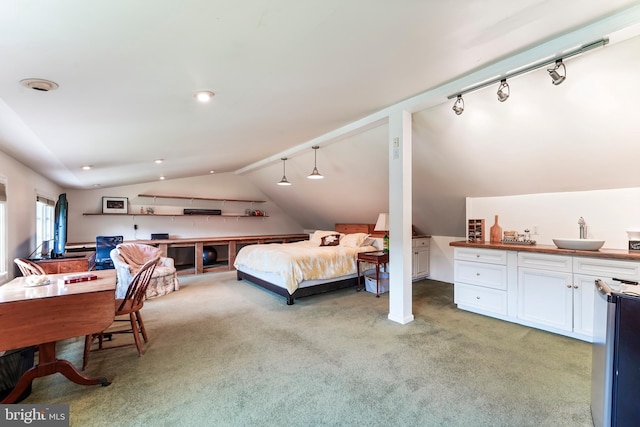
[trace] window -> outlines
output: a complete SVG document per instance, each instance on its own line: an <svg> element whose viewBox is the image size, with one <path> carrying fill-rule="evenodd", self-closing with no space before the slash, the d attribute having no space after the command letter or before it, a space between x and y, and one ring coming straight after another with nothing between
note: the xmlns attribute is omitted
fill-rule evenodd
<svg viewBox="0 0 640 427"><path fill-rule="evenodd" d="M44 242L49 243L54 237L54 221L55 203L54 201L43 196L38 195L36 199L36 251L41 248ZM45 247L46 251L48 254L49 248Z"/></svg>

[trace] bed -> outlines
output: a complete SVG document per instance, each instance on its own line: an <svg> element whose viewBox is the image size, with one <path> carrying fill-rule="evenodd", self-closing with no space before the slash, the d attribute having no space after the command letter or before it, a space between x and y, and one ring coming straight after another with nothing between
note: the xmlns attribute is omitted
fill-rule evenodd
<svg viewBox="0 0 640 427"><path fill-rule="evenodd" d="M285 297L288 305L293 304L296 298L308 296L358 285L356 261L358 252L379 251L370 235L373 225L369 224L352 224L340 225L336 224L336 230L319 230L314 232L308 240L291 243L247 245L239 250L234 263L238 280L245 280Z"/></svg>

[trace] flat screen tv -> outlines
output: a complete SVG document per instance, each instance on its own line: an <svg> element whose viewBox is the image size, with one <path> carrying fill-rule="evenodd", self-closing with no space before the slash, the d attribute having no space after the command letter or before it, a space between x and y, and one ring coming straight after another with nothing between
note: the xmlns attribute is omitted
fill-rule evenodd
<svg viewBox="0 0 640 427"><path fill-rule="evenodd" d="M52 258L59 258L64 256L67 239L67 228L68 204L66 196L66 193L60 194L55 206L54 217L54 243L51 255Z"/></svg>

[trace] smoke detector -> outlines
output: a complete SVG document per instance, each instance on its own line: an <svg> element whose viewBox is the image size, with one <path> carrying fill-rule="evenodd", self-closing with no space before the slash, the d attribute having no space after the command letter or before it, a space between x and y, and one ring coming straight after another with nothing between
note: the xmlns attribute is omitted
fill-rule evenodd
<svg viewBox="0 0 640 427"><path fill-rule="evenodd" d="M57 89L59 86L58 84L52 81L47 80L43 79L31 78L29 79L24 79L20 81L20 84L28 88L38 91L46 92Z"/></svg>

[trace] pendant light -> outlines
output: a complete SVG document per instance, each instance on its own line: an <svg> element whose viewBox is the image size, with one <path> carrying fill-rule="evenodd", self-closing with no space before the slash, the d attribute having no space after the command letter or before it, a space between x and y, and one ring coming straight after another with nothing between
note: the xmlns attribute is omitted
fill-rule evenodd
<svg viewBox="0 0 640 427"><path fill-rule="evenodd" d="M306 177L309 179L323 179L324 177L323 175L319 173L316 163L317 163L317 151L319 147L318 145L311 147L314 151L314 168L311 174Z"/></svg>
<svg viewBox="0 0 640 427"><path fill-rule="evenodd" d="M288 181L286 177L286 162L287 158L285 157L281 158L281 159L283 162L283 176L281 180L276 185L287 186L291 185L291 182Z"/></svg>

